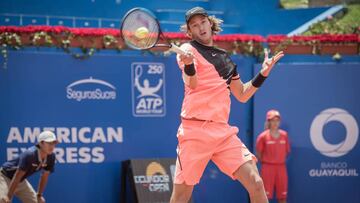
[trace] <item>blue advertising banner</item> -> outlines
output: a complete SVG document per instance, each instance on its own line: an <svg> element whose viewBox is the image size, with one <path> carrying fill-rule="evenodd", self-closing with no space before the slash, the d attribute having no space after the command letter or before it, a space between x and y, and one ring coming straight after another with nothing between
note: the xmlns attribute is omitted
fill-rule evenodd
<svg viewBox="0 0 360 203"><path fill-rule="evenodd" d="M360 113L360 94L359 90L360 84L358 77L360 73L360 63L304 63L302 64L279 64L264 85L256 95L254 102L254 131L256 136L263 132L266 112L271 109L278 109L282 117L281 128L288 131L291 145L291 152L287 162L289 181L288 201L293 203L314 202L324 202L328 203L345 202L353 203L360 202L360 167L359 156L360 152L359 135Z"/></svg>
<svg viewBox="0 0 360 203"><path fill-rule="evenodd" d="M55 132L60 142L56 149L56 162L55 173L51 175L44 195L48 202L119 202L121 188L121 161L132 159L157 158L175 158L177 141L176 134L180 121L179 117L183 95L183 85L180 72L174 56L166 57L103 53L96 54L87 60L77 60L63 52L45 51L27 50L19 51L10 51L6 70L0 67L0 162L2 163L19 155L23 151L36 143L36 137L42 130L50 130ZM222 196L228 201L247 201L247 194L241 185L224 175L211 164L194 194L194 201L218 202L215 197ZM246 133L249 131L249 104L243 105L234 101L232 105L231 124L239 126L241 139L247 144L250 140ZM251 79L253 59L239 56L233 58L239 65L239 71L246 80ZM39 176L35 175L28 180L36 187ZM4 63L2 57L0 63Z"/></svg>

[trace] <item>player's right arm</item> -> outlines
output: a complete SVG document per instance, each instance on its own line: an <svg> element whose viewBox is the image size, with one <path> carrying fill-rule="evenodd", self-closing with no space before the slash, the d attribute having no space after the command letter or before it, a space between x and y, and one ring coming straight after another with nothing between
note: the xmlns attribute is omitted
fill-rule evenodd
<svg viewBox="0 0 360 203"><path fill-rule="evenodd" d="M13 196L16 189L16 188L20 182L22 177L24 176L26 172L20 169L17 169L17 170L14 175L14 176L11 181L8 192L7 197L8 197L10 201L11 200Z"/></svg>
<svg viewBox="0 0 360 203"><path fill-rule="evenodd" d="M197 76L194 64L194 58L193 54L189 52L188 54L184 55L179 55L180 66L181 65L183 65L183 75L182 73L183 80L186 85L192 89L194 89L196 88L198 83Z"/></svg>
<svg viewBox="0 0 360 203"><path fill-rule="evenodd" d="M182 71L182 77L185 84L187 86L192 89L194 89L197 87L198 81L195 64L194 61L194 54L192 53L190 44L186 43L183 43L180 48L186 51L187 54L178 54L177 56L177 60L179 67Z"/></svg>
<svg viewBox="0 0 360 203"><path fill-rule="evenodd" d="M17 187L23 177L26 173L26 171L30 169L32 167L31 162L31 155L26 152L25 152L21 154L20 153L18 167L10 183L8 192L7 197L11 200Z"/></svg>
<svg viewBox="0 0 360 203"><path fill-rule="evenodd" d="M261 162L262 157L262 153L257 150L256 151L256 155Z"/></svg>
<svg viewBox="0 0 360 203"><path fill-rule="evenodd" d="M257 139L256 142L256 155L260 161L262 160L262 156L264 149L264 143L262 134L260 134Z"/></svg>

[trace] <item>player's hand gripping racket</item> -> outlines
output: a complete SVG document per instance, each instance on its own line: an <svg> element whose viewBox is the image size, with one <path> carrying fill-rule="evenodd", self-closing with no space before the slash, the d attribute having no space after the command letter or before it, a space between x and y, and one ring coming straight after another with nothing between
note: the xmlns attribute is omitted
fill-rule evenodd
<svg viewBox="0 0 360 203"><path fill-rule="evenodd" d="M124 41L127 46L133 49L140 50L146 50L155 47L162 47L169 48L169 51L184 55L188 53L179 47L172 43L169 43L162 33L160 27L159 23L154 14L150 11L144 8L137 7L132 9L126 13L124 17L120 28L120 32L122 37ZM167 44L158 44L161 36L166 43Z"/></svg>

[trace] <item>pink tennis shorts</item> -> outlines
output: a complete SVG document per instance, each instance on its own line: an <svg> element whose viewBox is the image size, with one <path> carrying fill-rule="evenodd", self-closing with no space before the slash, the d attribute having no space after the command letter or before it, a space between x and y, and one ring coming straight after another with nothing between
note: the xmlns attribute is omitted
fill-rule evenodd
<svg viewBox="0 0 360 203"><path fill-rule="evenodd" d="M224 123L218 123L206 121L190 120L183 119L182 123L179 127L177 136L178 138L178 146L177 150L178 156L176 164L176 168L174 182L176 184L194 185L198 183L209 161L212 160L223 173L235 180L233 173L242 165L246 162L253 160L256 161L255 157L240 140L237 135L239 129Z"/></svg>

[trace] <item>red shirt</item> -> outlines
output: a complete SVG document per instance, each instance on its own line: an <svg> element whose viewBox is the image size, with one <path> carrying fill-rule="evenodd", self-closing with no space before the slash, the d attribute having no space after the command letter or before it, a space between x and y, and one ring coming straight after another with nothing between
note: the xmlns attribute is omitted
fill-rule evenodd
<svg viewBox="0 0 360 203"><path fill-rule="evenodd" d="M290 151L290 145L287 132L283 130L279 130L279 134L280 134L278 138L274 138L274 137L270 135L270 130L266 130L260 134L257 139L256 144L256 149L261 155L261 162L263 163L276 164L283 164L286 162L286 158Z"/></svg>

